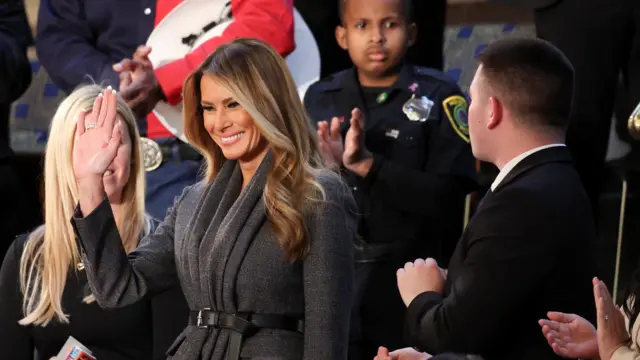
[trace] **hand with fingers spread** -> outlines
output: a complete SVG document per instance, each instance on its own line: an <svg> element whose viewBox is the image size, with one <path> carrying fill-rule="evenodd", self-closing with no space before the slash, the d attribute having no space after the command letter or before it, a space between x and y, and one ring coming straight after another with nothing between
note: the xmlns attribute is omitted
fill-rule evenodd
<svg viewBox="0 0 640 360"><path fill-rule="evenodd" d="M340 126L342 121L336 117L332 118L330 125L327 121L320 121L317 126L317 131L320 150L326 167L339 167L342 163L342 157L344 150Z"/></svg>
<svg viewBox="0 0 640 360"><path fill-rule="evenodd" d="M117 116L117 92L109 87L96 100L90 113L83 113L78 117L72 155L73 170L78 186L81 210L85 214L90 213L102 200L104 193L103 176L116 156L122 139L122 123L116 122Z"/></svg>
<svg viewBox="0 0 640 360"><path fill-rule="evenodd" d="M597 316L597 335L599 354L601 360L610 360L616 350L623 346L627 345L629 341L629 335L625 326L625 322L623 314L615 305L605 284L597 278L593 278L594 296L596 302Z"/></svg>
<svg viewBox="0 0 640 360"><path fill-rule="evenodd" d="M568 358L575 358L594 359L598 358L598 348L597 333L595 327L587 320L575 314L570 314L558 312L548 312L548 319L542 319L538 322L542 328L543 334L555 353L560 356Z"/></svg>
<svg viewBox="0 0 640 360"><path fill-rule="evenodd" d="M349 170L364 178L368 174L373 162L372 154L367 149L365 145L365 122L364 116L358 108L352 110L349 129L345 137L344 150L342 157L343 165Z"/></svg>
<svg viewBox="0 0 640 360"><path fill-rule="evenodd" d="M422 293L432 291L442 294L444 290L445 279L443 273L434 259L430 258L424 260L419 258L413 262L407 262L404 267L397 271L397 280L399 292L404 303L408 307L415 298Z"/></svg>

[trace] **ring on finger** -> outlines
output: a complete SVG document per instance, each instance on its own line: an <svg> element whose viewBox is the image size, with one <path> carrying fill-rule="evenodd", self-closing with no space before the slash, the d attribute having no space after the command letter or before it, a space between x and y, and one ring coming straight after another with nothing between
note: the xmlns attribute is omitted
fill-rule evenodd
<svg viewBox="0 0 640 360"><path fill-rule="evenodd" d="M97 127L97 123L93 122L89 122L91 123L86 123L85 126L85 130L88 130L93 129Z"/></svg>
<svg viewBox="0 0 640 360"><path fill-rule="evenodd" d="M607 315L605 315L604 318L605 321L608 321L609 320L609 316Z"/></svg>

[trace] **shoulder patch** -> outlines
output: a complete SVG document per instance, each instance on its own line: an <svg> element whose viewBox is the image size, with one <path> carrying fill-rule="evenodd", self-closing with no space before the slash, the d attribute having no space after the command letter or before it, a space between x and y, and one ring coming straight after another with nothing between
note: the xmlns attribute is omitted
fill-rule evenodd
<svg viewBox="0 0 640 360"><path fill-rule="evenodd" d="M445 113L453 129L465 142L469 143L468 114L468 106L467 101L463 96L457 95L447 97L442 103Z"/></svg>

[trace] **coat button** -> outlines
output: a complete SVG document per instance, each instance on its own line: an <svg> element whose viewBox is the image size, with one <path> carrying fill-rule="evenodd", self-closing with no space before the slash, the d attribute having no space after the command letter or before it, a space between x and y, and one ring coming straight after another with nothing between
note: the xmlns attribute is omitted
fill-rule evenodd
<svg viewBox="0 0 640 360"><path fill-rule="evenodd" d="M145 16L146 15L150 15L152 11L150 8L146 8L144 11Z"/></svg>

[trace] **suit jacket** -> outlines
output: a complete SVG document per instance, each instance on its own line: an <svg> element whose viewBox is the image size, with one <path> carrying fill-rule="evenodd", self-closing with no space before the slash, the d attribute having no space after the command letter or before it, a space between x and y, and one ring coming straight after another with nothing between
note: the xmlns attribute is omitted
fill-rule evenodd
<svg viewBox="0 0 640 360"><path fill-rule="evenodd" d="M236 161L227 161L212 183L199 183L185 190L156 232L142 240L141 245L127 257L123 250L107 200L83 219L77 214L73 222L84 252L85 268L92 291L101 306L107 308L119 307L138 301L148 293L157 291L179 282L191 310L211 309L228 313L242 312L293 316L305 318L304 335L288 330L262 329L242 342L241 357L255 359L312 359L335 360L346 359L353 283L353 244L356 228L355 203L349 191L337 176L323 175L317 179L324 187L327 199L308 210L306 225L311 236L311 247L304 260L292 263L285 258L270 223L266 218L263 200L263 189L270 162L265 159L245 189L241 191L242 175ZM168 353L172 359L223 360L225 356L230 330L198 327L189 325L180 335Z"/></svg>
<svg viewBox="0 0 640 360"><path fill-rule="evenodd" d="M455 352L476 354L491 360L511 359L530 360L558 359L546 341L537 322L550 310L575 313L593 321L595 317L591 279L596 275L595 262L591 248L595 241L596 233L589 202L577 174L572 166L567 147L551 147L530 155L517 164L495 189L486 195L464 232L449 264L444 295L428 291L415 298L409 306L405 320L406 334L410 343L429 353Z"/></svg>

